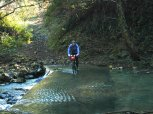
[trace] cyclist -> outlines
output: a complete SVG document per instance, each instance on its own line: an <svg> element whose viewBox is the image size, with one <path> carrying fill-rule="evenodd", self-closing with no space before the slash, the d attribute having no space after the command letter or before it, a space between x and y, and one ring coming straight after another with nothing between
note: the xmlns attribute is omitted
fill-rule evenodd
<svg viewBox="0 0 153 114"><path fill-rule="evenodd" d="M76 59L76 63L77 69L78 71L78 66L79 62L78 57L80 53L80 49L78 44L77 44L75 40L72 40L72 43L69 45L68 50L68 54L69 58L71 55L75 55Z"/></svg>

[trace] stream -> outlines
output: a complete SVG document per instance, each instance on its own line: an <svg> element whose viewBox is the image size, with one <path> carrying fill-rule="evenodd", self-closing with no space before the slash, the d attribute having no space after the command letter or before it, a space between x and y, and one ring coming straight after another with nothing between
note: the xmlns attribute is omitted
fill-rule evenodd
<svg viewBox="0 0 153 114"><path fill-rule="evenodd" d="M72 71L70 66L54 66L47 66L49 70L56 69L48 75L44 76L43 80L39 79L33 79L28 81L24 84L14 84L2 86L1 85L0 90L4 92L10 90L13 94L17 93L16 97L19 97L19 100L13 105L8 105L4 108L7 109L7 106L12 110L19 110L23 112L27 112L27 114L103 114L109 112L131 111L134 112L153 112L153 96L152 98L153 92L153 74L141 73L135 73L131 70L111 70L108 68L89 65L81 65L79 68L79 74L75 75L72 75ZM27 88L29 90L26 92ZM25 89L18 89L23 88Z"/></svg>
<svg viewBox="0 0 153 114"><path fill-rule="evenodd" d="M52 73L54 71L50 69L49 69L46 67L47 68L46 73L44 76L38 78L32 79L25 80L27 81L24 83L13 83L0 85L0 110L10 110L10 109L18 100L22 99L22 98L28 91L42 80Z"/></svg>

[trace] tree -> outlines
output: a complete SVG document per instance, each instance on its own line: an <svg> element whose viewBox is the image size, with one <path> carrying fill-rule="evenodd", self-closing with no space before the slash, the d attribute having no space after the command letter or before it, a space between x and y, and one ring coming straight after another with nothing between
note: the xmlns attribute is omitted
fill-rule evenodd
<svg viewBox="0 0 153 114"><path fill-rule="evenodd" d="M134 61L139 61L140 59L140 55L139 57L138 52L132 41L131 42L130 37L128 32L128 28L125 17L123 9L122 2L121 0L116 0L117 9L118 21L118 26L121 33L121 35L128 51L131 57Z"/></svg>
<svg viewBox="0 0 153 114"><path fill-rule="evenodd" d="M4 0L3 3L4 4L0 6L0 10L3 9L6 13L2 15L0 15L0 20L1 20L5 17L15 12L17 9L25 7L29 7L37 5L42 8L42 4L45 3L51 3L47 0L42 0L36 1L38 0L33 0L31 4L31 1L30 4L19 5L21 4L19 3L25 3L25 1L23 0L24 1L14 0L9 1L11 0L5 0L7 1ZM7 8L10 8L11 6L11 11L7 12Z"/></svg>

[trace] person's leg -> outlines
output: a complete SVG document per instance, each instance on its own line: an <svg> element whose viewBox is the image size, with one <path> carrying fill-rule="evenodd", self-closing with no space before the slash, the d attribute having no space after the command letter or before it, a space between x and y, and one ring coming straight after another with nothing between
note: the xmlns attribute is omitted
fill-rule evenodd
<svg viewBox="0 0 153 114"><path fill-rule="evenodd" d="M78 57L76 57L76 64L78 70L79 62Z"/></svg>

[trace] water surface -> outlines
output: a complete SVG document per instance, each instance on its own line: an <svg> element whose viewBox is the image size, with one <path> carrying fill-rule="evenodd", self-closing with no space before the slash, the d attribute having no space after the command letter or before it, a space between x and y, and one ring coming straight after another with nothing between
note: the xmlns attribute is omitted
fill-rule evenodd
<svg viewBox="0 0 153 114"><path fill-rule="evenodd" d="M62 67L36 85L19 101L17 103L13 108L17 108L23 111L29 112L35 114L100 114L108 112L121 111L133 111L137 112L148 111L153 111L153 74L135 74L131 71L123 70L122 71L118 70L109 70L108 68L93 66L80 66L79 75L73 76L70 67Z"/></svg>

